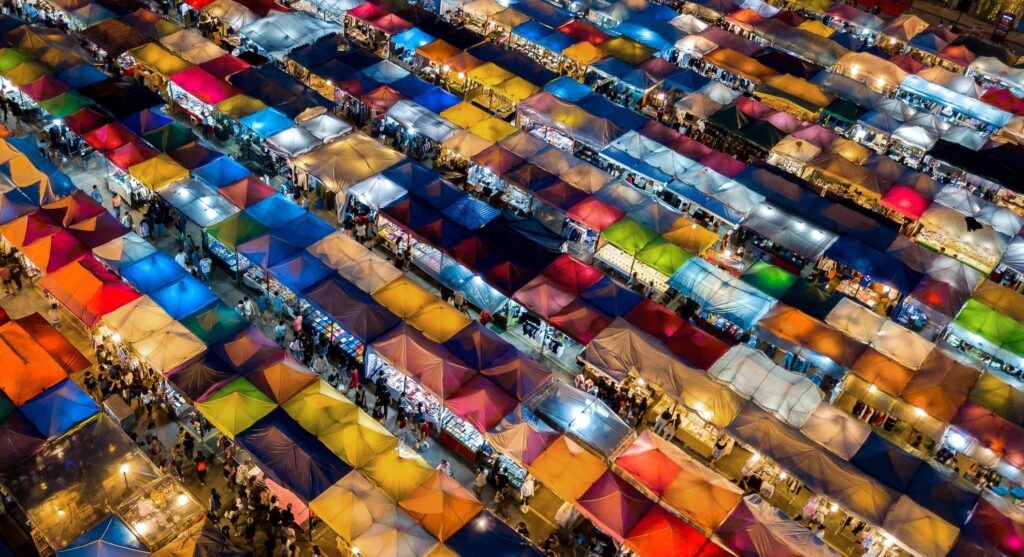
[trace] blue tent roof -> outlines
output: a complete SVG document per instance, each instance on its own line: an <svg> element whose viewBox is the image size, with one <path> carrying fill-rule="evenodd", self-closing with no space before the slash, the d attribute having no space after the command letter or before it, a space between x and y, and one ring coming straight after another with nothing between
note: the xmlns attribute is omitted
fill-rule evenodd
<svg viewBox="0 0 1024 557"><path fill-rule="evenodd" d="M417 76L410 74L389 84L389 86L407 98L412 98L425 92L431 89L432 85Z"/></svg>
<svg viewBox="0 0 1024 557"><path fill-rule="evenodd" d="M242 447L260 464L261 469L277 483L288 489L307 503L319 495L349 472L351 468L343 462L320 441L297 423L282 408L277 408L259 421L237 438Z"/></svg>
<svg viewBox="0 0 1024 557"><path fill-rule="evenodd" d="M473 197L467 195L461 199L449 205L443 210L443 214L447 216L466 228L470 230L476 230L482 227L495 218L500 214L499 210Z"/></svg>
<svg viewBox="0 0 1024 557"><path fill-rule="evenodd" d="M20 407L21 411L37 429L49 439L57 438L77 425L93 416L99 412L99 408L89 395L82 390L74 381L68 378L53 386Z"/></svg>
<svg viewBox="0 0 1024 557"><path fill-rule="evenodd" d="M439 175L433 170L412 159L404 159L380 173L390 180L408 191L419 190L431 183L440 179Z"/></svg>
<svg viewBox="0 0 1024 557"><path fill-rule="evenodd" d="M121 276L142 294L149 294L164 287L186 275L186 270L169 256L161 252L156 252L143 258L120 270Z"/></svg>
<svg viewBox="0 0 1024 557"><path fill-rule="evenodd" d="M428 182L423 184L419 187L409 190L410 196L417 201L421 201L436 209L441 210L469 195L460 189L444 181L436 180L438 181Z"/></svg>
<svg viewBox="0 0 1024 557"><path fill-rule="evenodd" d="M562 51L577 43L576 41L567 35L557 31L555 31L536 41L535 42L540 46L556 54L561 54Z"/></svg>
<svg viewBox="0 0 1024 557"><path fill-rule="evenodd" d="M556 28L572 19L572 15L567 11L557 7L543 0L521 0L514 3L514 8L524 14L552 28Z"/></svg>
<svg viewBox="0 0 1024 557"><path fill-rule="evenodd" d="M642 300L641 296L629 289L620 286L608 277L602 277L599 281L580 294L580 299L588 303L601 312L611 317L618 317L624 315Z"/></svg>
<svg viewBox="0 0 1024 557"><path fill-rule="evenodd" d="M350 79L358 70L338 59L332 59L312 67L304 66L310 69L311 73L325 79L339 82L346 79Z"/></svg>
<svg viewBox="0 0 1024 557"><path fill-rule="evenodd" d="M956 477L936 468L929 464L921 466L910 485L904 490L905 494L913 500L953 525L960 525L965 524L979 496L978 492L961 484Z"/></svg>
<svg viewBox="0 0 1024 557"><path fill-rule="evenodd" d="M607 119L619 127L626 130L634 130L638 129L647 123L648 119L633 111L622 106L612 102L603 96L596 94L591 94L579 100L576 104L591 114L595 116Z"/></svg>
<svg viewBox="0 0 1024 557"><path fill-rule="evenodd" d="M318 241L333 232L334 228L312 213L306 212L298 217L272 229L271 234L279 234L285 236L292 243L304 248Z"/></svg>
<svg viewBox="0 0 1024 557"><path fill-rule="evenodd" d="M667 23L668 19L660 21L653 17L641 15L637 15L615 27L613 31L630 38L653 49L658 52L664 52L673 50L677 41L686 36L683 32Z"/></svg>
<svg viewBox="0 0 1024 557"><path fill-rule="evenodd" d="M432 87L414 97L413 101L434 113L438 114L459 103L461 99L438 86L432 86Z"/></svg>
<svg viewBox="0 0 1024 557"><path fill-rule="evenodd" d="M99 82L105 80L108 76L90 64L80 64L55 73L56 77L68 85L71 89L75 89L88 86Z"/></svg>
<svg viewBox="0 0 1024 557"><path fill-rule="evenodd" d="M461 361L474 369L485 369L491 367L497 363L507 361L519 355L518 351L510 344L478 321L474 320L448 340L443 343L444 347ZM453 278L457 273L453 271L448 274ZM446 273L442 271L442 277ZM459 276L464 273L458 272Z"/></svg>
<svg viewBox="0 0 1024 557"><path fill-rule="evenodd" d="M315 43L292 50L287 57L305 68L310 69L336 58L339 54L338 48L344 41L344 34L335 34L319 39Z"/></svg>
<svg viewBox="0 0 1024 557"><path fill-rule="evenodd" d="M592 88L568 76L562 76L550 82L544 86L544 90L565 101L572 103L586 96L592 92Z"/></svg>
<svg viewBox="0 0 1024 557"><path fill-rule="evenodd" d="M175 121L157 108L149 108L127 117L123 118L119 121L134 133L140 136L165 126Z"/></svg>
<svg viewBox="0 0 1024 557"><path fill-rule="evenodd" d="M589 66L595 70L615 78L620 79L634 70L634 67L619 59L614 57L607 57Z"/></svg>
<svg viewBox="0 0 1024 557"><path fill-rule="evenodd" d="M287 222L302 216L306 211L295 203L279 193L266 198L244 210L257 221L268 228L276 228Z"/></svg>
<svg viewBox="0 0 1024 557"><path fill-rule="evenodd" d="M910 484L924 461L914 456L877 434L872 432L858 450L849 460L854 466L888 486L903 493Z"/></svg>
<svg viewBox="0 0 1024 557"><path fill-rule="evenodd" d="M857 240L847 236L840 236L825 252L825 256L838 262L845 264L877 281L884 283L906 294L912 291L924 276L920 273L912 270L901 261L890 255L877 250Z"/></svg>
<svg viewBox="0 0 1024 557"><path fill-rule="evenodd" d="M274 266L292 257L305 247L291 242L290 234L286 232L270 233L265 234L239 245L237 251L251 262L263 268Z"/></svg>
<svg viewBox="0 0 1024 557"><path fill-rule="evenodd" d="M400 323L401 319L377 302L369 295L348 281L335 274L329 276L312 287L305 289L304 294L307 301L338 323L347 331L366 343L370 343Z"/></svg>
<svg viewBox="0 0 1024 557"><path fill-rule="evenodd" d="M241 164L226 156L222 156L205 165L193 170L193 176L214 188L219 188L236 182L251 174L249 170Z"/></svg>
<svg viewBox="0 0 1024 557"><path fill-rule="evenodd" d="M151 298L169 315L176 320L183 320L215 304L219 299L207 286L191 275L185 275L177 281L158 291L150 294Z"/></svg>
<svg viewBox="0 0 1024 557"><path fill-rule="evenodd" d="M675 88L683 91L687 93L692 93L710 83L709 79L691 70L686 69L682 69L667 76L663 82L664 86Z"/></svg>
<svg viewBox="0 0 1024 557"><path fill-rule="evenodd" d="M362 47L357 47L337 54L336 59L357 70L361 70L369 67L382 61L382 58L376 54Z"/></svg>
<svg viewBox="0 0 1024 557"><path fill-rule="evenodd" d="M373 80L378 83L383 84L390 84L403 78L411 74L408 71L387 60L384 60L360 71L360 75Z"/></svg>
<svg viewBox="0 0 1024 557"><path fill-rule="evenodd" d="M294 124L292 120L274 108L270 107L240 119L239 122L253 131L263 139L280 132L291 128Z"/></svg>
<svg viewBox="0 0 1024 557"><path fill-rule="evenodd" d="M637 11L632 20L640 17L646 20L651 20L661 22L667 22L679 16L679 14L667 6L649 1L645 7Z"/></svg>
<svg viewBox="0 0 1024 557"><path fill-rule="evenodd" d="M512 34L535 43L556 30L536 20L530 20L511 29Z"/></svg>
<svg viewBox="0 0 1024 557"><path fill-rule="evenodd" d="M128 527L116 516L110 516L84 533L56 553L60 557L141 557L150 555L145 547Z"/></svg>
<svg viewBox="0 0 1024 557"><path fill-rule="evenodd" d="M418 28L414 27L391 37L391 42L396 46L412 51L420 47L433 42L436 38Z"/></svg>
<svg viewBox="0 0 1024 557"><path fill-rule="evenodd" d="M934 54L936 54L945 47L947 43L940 38L936 34L928 32L930 33L922 33L913 37L908 43L909 46Z"/></svg>
<svg viewBox="0 0 1024 557"><path fill-rule="evenodd" d="M538 548L503 521L497 518L488 511L484 511L479 515L470 521L457 532L446 540L446 544L458 554L463 555L479 554L480 548L486 548L486 552L489 557L539 557L543 555Z"/></svg>
<svg viewBox="0 0 1024 557"><path fill-rule="evenodd" d="M680 196L698 205L704 210L734 225L738 224L742 219L744 215L732 209L713 197L711 197L688 185L678 181L673 181L668 185L668 189Z"/></svg>
<svg viewBox="0 0 1024 557"><path fill-rule="evenodd" d="M9 137L5 139L6 142L27 157L34 167L49 177L49 191L33 193L32 198L37 203L49 203L66 197L75 191L76 187L67 175L53 163L45 158L41 153L33 135L28 135L21 137Z"/></svg>
<svg viewBox="0 0 1024 557"><path fill-rule="evenodd" d="M497 312L507 302L508 298L486 283L483 279L461 265L451 261L440 273L439 280L451 289L460 291L471 304L493 313ZM463 331L470 328L466 327Z"/></svg>
<svg viewBox="0 0 1024 557"><path fill-rule="evenodd" d="M320 281L334 273L334 271L308 252L302 251L291 258L269 269L270 274L285 286L294 292L301 293Z"/></svg>

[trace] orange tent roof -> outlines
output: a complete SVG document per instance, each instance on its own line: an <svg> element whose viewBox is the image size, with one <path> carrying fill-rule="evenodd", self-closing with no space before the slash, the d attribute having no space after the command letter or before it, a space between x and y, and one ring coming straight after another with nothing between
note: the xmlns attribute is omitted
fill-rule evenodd
<svg viewBox="0 0 1024 557"><path fill-rule="evenodd" d="M607 469L601 460L564 435L549 447L528 467L529 471L561 498L574 503Z"/></svg>
<svg viewBox="0 0 1024 557"><path fill-rule="evenodd" d="M399 502L400 506L425 529L442 542L460 529L483 509L483 505L465 488L445 472L439 470Z"/></svg>
<svg viewBox="0 0 1024 557"><path fill-rule="evenodd" d="M16 406L20 406L54 385L67 378L68 374L43 346L37 343L30 334L15 321L11 321L0 326L0 389Z"/></svg>
<svg viewBox="0 0 1024 557"><path fill-rule="evenodd" d="M730 72L758 83L762 82L778 73L754 59L734 50L727 48L719 48L704 56L704 59Z"/></svg>

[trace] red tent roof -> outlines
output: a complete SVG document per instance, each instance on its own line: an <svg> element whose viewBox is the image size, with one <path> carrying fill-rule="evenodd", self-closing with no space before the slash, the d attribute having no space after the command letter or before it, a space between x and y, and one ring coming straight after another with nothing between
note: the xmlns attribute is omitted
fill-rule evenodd
<svg viewBox="0 0 1024 557"><path fill-rule="evenodd" d="M589 518L605 533L613 537L621 544L625 537L647 514L654 507L654 503L636 488L610 470L607 470L578 500L578 506L581 512Z"/></svg>
<svg viewBox="0 0 1024 557"><path fill-rule="evenodd" d="M612 37L605 33L594 25L584 20L579 19L575 19L557 28L558 31L567 35L578 42L586 41L594 45L597 45L610 39Z"/></svg>
<svg viewBox="0 0 1024 557"><path fill-rule="evenodd" d="M276 190L250 173L246 178L220 188L219 191L222 196L242 210L254 204L275 194Z"/></svg>
<svg viewBox="0 0 1024 557"><path fill-rule="evenodd" d="M624 316L627 321L638 329L665 342L679 331L685 328L688 324L685 320L666 308L649 299L644 299Z"/></svg>
<svg viewBox="0 0 1024 557"><path fill-rule="evenodd" d="M485 167L495 174L502 175L506 174L512 169L524 163L526 161L511 151L501 146L496 144L473 156L471 161L481 167Z"/></svg>
<svg viewBox="0 0 1024 557"><path fill-rule="evenodd" d="M925 211L929 208L932 203L930 199L926 198L912 188L900 185L894 185L882 195L880 203L883 206L911 219L919 220Z"/></svg>
<svg viewBox="0 0 1024 557"><path fill-rule="evenodd" d="M346 14L354 18L366 21L370 21L388 14L387 10L371 2L367 2L359 6L348 11Z"/></svg>
<svg viewBox="0 0 1024 557"><path fill-rule="evenodd" d="M610 226L622 218L625 214L623 211L600 200L595 197L590 197L572 207L567 213L568 217L581 223L590 229L599 232Z"/></svg>
<svg viewBox="0 0 1024 557"><path fill-rule="evenodd" d="M581 344L586 345L611 324L613 318L605 315L586 302L576 299L549 320L550 324L561 330Z"/></svg>
<svg viewBox="0 0 1024 557"><path fill-rule="evenodd" d="M67 230L78 240L88 248L92 249L124 235L129 231L113 214L106 212L71 225Z"/></svg>
<svg viewBox="0 0 1024 557"><path fill-rule="evenodd" d="M503 417L513 410L517 404L516 400L486 378L480 375L476 375L446 401L445 406L455 414L481 431L487 431L499 423Z"/></svg>
<svg viewBox="0 0 1024 557"><path fill-rule="evenodd" d="M91 107L85 107L64 118L64 123L72 130L81 135L89 132L112 120L111 118L95 109Z"/></svg>
<svg viewBox="0 0 1024 557"><path fill-rule="evenodd" d="M387 85L383 85L361 96L360 99L381 113L386 112L395 104L404 98L402 94Z"/></svg>
<svg viewBox="0 0 1024 557"><path fill-rule="evenodd" d="M545 319L549 319L571 303L576 296L561 289L557 283L544 276L538 276L525 285L514 294L513 298L534 313Z"/></svg>
<svg viewBox="0 0 1024 557"><path fill-rule="evenodd" d="M524 401L551 379L552 374L548 369L532 359L522 356L517 356L515 358L494 364L481 370L481 375L487 377L496 385L520 401Z"/></svg>
<svg viewBox="0 0 1024 557"><path fill-rule="evenodd" d="M985 446L1001 456L1012 465L1019 468L1024 468L1024 428L1015 424L979 405L968 400L959 410L952 423Z"/></svg>
<svg viewBox="0 0 1024 557"><path fill-rule="evenodd" d="M86 255L89 251L86 246L66 230L60 230L56 233L38 240L21 248L22 253L37 267L45 273L51 273Z"/></svg>
<svg viewBox="0 0 1024 557"><path fill-rule="evenodd" d="M63 228L44 211L38 209L32 212L0 226L0 234L14 247L19 249L38 240L57 233Z"/></svg>
<svg viewBox="0 0 1024 557"><path fill-rule="evenodd" d="M62 81L52 76L44 76L20 88L22 92L37 102L43 101L57 96L69 90L69 87Z"/></svg>
<svg viewBox="0 0 1024 557"><path fill-rule="evenodd" d="M567 254L562 254L544 269L541 274L551 280L564 290L577 295L596 283L605 275L600 270L577 259Z"/></svg>
<svg viewBox="0 0 1024 557"><path fill-rule="evenodd" d="M397 369L411 377L436 396L442 400L449 398L472 378L477 373L461 361L444 347L426 338L423 334L409 326L403 324L375 342L373 346L375 353L390 363Z"/></svg>
<svg viewBox="0 0 1024 557"><path fill-rule="evenodd" d="M705 535L688 523L656 505L627 533L625 544L640 557L696 557L704 546L708 544L714 545ZM720 555L728 555L723 549Z"/></svg>
<svg viewBox="0 0 1024 557"><path fill-rule="evenodd" d="M98 151L109 151L117 148L137 138L135 134L121 123L117 122L112 122L101 126L83 135L83 139L91 146Z"/></svg>
<svg viewBox="0 0 1024 557"><path fill-rule="evenodd" d="M370 25L389 35L394 35L413 27L414 25L398 16L393 14L387 14L370 22Z"/></svg>
<svg viewBox="0 0 1024 557"><path fill-rule="evenodd" d="M1016 96L1006 88L993 88L986 91L980 98L983 102L1012 113L1016 115L1024 115L1024 100Z"/></svg>
<svg viewBox="0 0 1024 557"><path fill-rule="evenodd" d="M248 63L231 54L226 54L219 57L200 64L199 67L209 74L220 79L226 79L231 75L250 67Z"/></svg>
<svg viewBox="0 0 1024 557"><path fill-rule="evenodd" d="M721 151L716 151L697 161L701 164L729 178L733 178L746 168L747 164L740 161Z"/></svg>
<svg viewBox="0 0 1024 557"><path fill-rule="evenodd" d="M233 97L240 94L235 88L221 78L215 76L198 66L193 66L188 69L173 75L171 81L204 103L212 105Z"/></svg>
<svg viewBox="0 0 1024 557"><path fill-rule="evenodd" d="M141 295L116 275L106 269L90 254L82 259L44 277L38 283L90 328L103 316L137 298Z"/></svg>
<svg viewBox="0 0 1024 557"><path fill-rule="evenodd" d="M705 371L728 351L730 345L707 332L696 327L688 322L684 322L683 326L665 342L667 348L686 362Z"/></svg>
<svg viewBox="0 0 1024 557"><path fill-rule="evenodd" d="M151 148L141 138L135 138L121 146L105 153L110 162L122 170L126 171L130 167L158 156L159 152Z"/></svg>
<svg viewBox="0 0 1024 557"><path fill-rule="evenodd" d="M93 199L83 190L76 189L71 195L43 206L42 211L55 222L61 224L66 227L106 212L104 208Z"/></svg>

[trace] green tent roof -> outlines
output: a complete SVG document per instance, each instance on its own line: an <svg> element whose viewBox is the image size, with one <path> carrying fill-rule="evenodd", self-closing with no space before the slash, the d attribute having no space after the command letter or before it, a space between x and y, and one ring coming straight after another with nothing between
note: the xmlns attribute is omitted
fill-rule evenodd
<svg viewBox="0 0 1024 557"><path fill-rule="evenodd" d="M255 424L259 419L268 414L277 406L272 400L249 381L244 378L239 378L220 389L198 404L197 407L207 420L223 433L233 438Z"/></svg>
<svg viewBox="0 0 1024 557"><path fill-rule="evenodd" d="M602 231L601 236L608 242L629 254L635 256L646 246L659 237L657 233L651 229L644 226L626 216Z"/></svg>
<svg viewBox="0 0 1024 557"><path fill-rule="evenodd" d="M220 342L238 333L248 326L248 322L232 308L219 301L214 307L184 319L181 323L205 343L209 346Z"/></svg>
<svg viewBox="0 0 1024 557"><path fill-rule="evenodd" d="M237 250L237 246L264 234L268 229L243 210L208 228L207 232L220 243L233 250Z"/></svg>
<svg viewBox="0 0 1024 557"><path fill-rule="evenodd" d="M92 100L75 91L69 91L40 103L41 108L47 113L58 118L62 118L74 113L83 108L93 104Z"/></svg>
<svg viewBox="0 0 1024 557"><path fill-rule="evenodd" d="M189 128L182 124L176 121L150 132L144 135L145 140L162 152L168 152L198 139L195 135Z"/></svg>
<svg viewBox="0 0 1024 557"><path fill-rule="evenodd" d="M837 98L825 108L823 110L827 115L846 122L850 124L855 124L865 112L855 103L849 100L842 98Z"/></svg>
<svg viewBox="0 0 1024 557"><path fill-rule="evenodd" d="M16 67L22 63L31 59L31 57L26 53L16 48L10 47L12 48L4 48L0 49L0 72L7 71Z"/></svg>
<svg viewBox="0 0 1024 557"><path fill-rule="evenodd" d="M637 254L637 259L650 266L659 272L667 276L671 276L689 259L694 256L677 246L659 237L647 245Z"/></svg>
<svg viewBox="0 0 1024 557"><path fill-rule="evenodd" d="M819 320L824 320L827 316L844 297L839 294L830 294L804 279L799 279L781 296L780 301L794 307Z"/></svg>
<svg viewBox="0 0 1024 557"><path fill-rule="evenodd" d="M787 134L766 121L761 121L754 124L738 130L738 135L759 146L765 149L770 149L785 138Z"/></svg>
<svg viewBox="0 0 1024 557"><path fill-rule="evenodd" d="M1000 347L1016 354L1024 355L1024 326L1016 320L997 311L974 299L970 299L965 305L956 318L956 322L964 328L981 336L987 340Z"/></svg>
<svg viewBox="0 0 1024 557"><path fill-rule="evenodd" d="M798 277L772 264L758 260L740 277L746 283L778 300L797 281Z"/></svg>

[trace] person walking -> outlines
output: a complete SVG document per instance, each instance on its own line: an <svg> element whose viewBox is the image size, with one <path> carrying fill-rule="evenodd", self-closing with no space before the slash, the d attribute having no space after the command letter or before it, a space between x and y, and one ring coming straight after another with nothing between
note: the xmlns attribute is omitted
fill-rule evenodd
<svg viewBox="0 0 1024 557"><path fill-rule="evenodd" d="M214 515L218 514L221 508L222 504L221 497L216 488L212 488L210 494L210 501L209 503L210 513Z"/></svg>
<svg viewBox="0 0 1024 557"><path fill-rule="evenodd" d="M194 461L196 474L199 481L202 485L206 485L207 462L204 456L201 451L196 455Z"/></svg>
<svg viewBox="0 0 1024 557"><path fill-rule="evenodd" d="M98 204L102 206L103 201L102 196L99 190L97 185L93 185L90 192L90 197Z"/></svg>
<svg viewBox="0 0 1024 557"><path fill-rule="evenodd" d="M473 491L477 499L482 499L482 495L487 482L488 470L486 467L479 467L476 475L474 481Z"/></svg>
<svg viewBox="0 0 1024 557"><path fill-rule="evenodd" d="M111 201L113 212L116 218L120 219L121 215L122 199L118 193L114 192L112 196Z"/></svg>
<svg viewBox="0 0 1024 557"><path fill-rule="evenodd" d="M204 252L199 264L199 269L203 282L208 285L211 284L212 262L209 253Z"/></svg>

